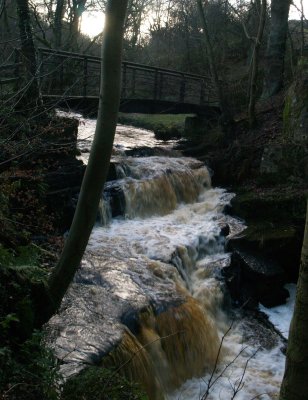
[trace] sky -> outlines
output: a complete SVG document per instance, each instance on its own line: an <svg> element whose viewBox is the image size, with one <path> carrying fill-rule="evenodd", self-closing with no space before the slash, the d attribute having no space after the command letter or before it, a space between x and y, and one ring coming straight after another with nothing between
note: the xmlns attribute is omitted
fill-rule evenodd
<svg viewBox="0 0 308 400"><path fill-rule="evenodd" d="M82 14L81 29L82 33L86 34L92 38L98 34L103 30L104 20L104 14L100 11L95 11L87 12L87 11ZM290 7L289 19L300 19L300 14L299 10L301 6L300 4L300 0L293 0L294 5ZM308 0L303 0L304 8L304 12L307 19L308 19ZM236 1L231 0L234 4Z"/></svg>
<svg viewBox="0 0 308 400"><path fill-rule="evenodd" d="M90 12L86 11L82 14L81 25L81 32L87 35L92 38L102 32L104 24L104 13L100 11L92 11Z"/></svg>

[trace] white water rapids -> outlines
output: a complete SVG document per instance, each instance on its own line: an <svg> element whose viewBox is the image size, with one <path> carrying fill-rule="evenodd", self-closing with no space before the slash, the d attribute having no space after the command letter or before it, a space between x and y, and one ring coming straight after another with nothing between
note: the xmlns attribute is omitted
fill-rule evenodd
<svg viewBox="0 0 308 400"><path fill-rule="evenodd" d="M277 399L284 368L284 356L280 349L283 345L280 338L249 315L232 309L221 272L230 262L230 255L224 251L225 238L220 234L222 227L229 225L231 236L243 230L243 224L236 219L222 214L233 195L220 188L211 188L210 177L206 167L194 159L181 157L172 147L173 143L157 141L152 132L120 125L117 130L113 160L119 180L107 183L109 188L115 187L124 194L123 216L111 217L113 211L107 195L101 209L102 218L108 223L104 226L97 225L92 233L81 270L61 315L53 319L52 324L61 333L56 341L55 348L58 356L75 366L79 362L90 362L94 357L107 352L107 341L111 347L120 340L124 316L132 309L138 310L149 303L157 310L178 299L173 292L180 285L200 303L214 329L217 329L222 345L220 360L214 372L207 371L204 376L187 380L177 390L165 394L165 398L172 400L222 399L227 400ZM85 161L96 121L80 118L79 136L81 141L82 157ZM137 147L156 148L155 155L147 157L129 157L124 153ZM87 315L89 304L104 314L100 321ZM271 314L288 319L291 312L280 314L280 308L276 308ZM63 321L69 314L74 321L65 327ZM76 306L70 299L82 298L83 303ZM91 327L87 333L83 325ZM91 293L86 291L86 286L91 287Z"/></svg>

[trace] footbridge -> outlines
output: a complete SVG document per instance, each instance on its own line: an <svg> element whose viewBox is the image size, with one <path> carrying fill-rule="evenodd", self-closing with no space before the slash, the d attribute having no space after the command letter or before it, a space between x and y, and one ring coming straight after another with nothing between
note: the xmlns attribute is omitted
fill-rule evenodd
<svg viewBox="0 0 308 400"><path fill-rule="evenodd" d="M122 89L120 110L124 112L157 113L188 113L207 114L210 110L217 109L217 100L212 82L209 77L152 66L124 61L122 61ZM57 105L77 105L83 104L89 108L96 106L99 98L100 74L100 68L101 58L95 56L43 48L38 48L38 77L42 95L46 101L55 101ZM17 83L22 80L20 64L21 58L16 50L15 62L11 69L14 75L9 81Z"/></svg>

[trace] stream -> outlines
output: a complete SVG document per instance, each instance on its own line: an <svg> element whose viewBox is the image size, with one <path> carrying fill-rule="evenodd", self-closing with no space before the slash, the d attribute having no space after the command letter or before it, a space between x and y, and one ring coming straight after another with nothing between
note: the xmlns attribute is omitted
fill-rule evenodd
<svg viewBox="0 0 308 400"><path fill-rule="evenodd" d="M81 265L57 315L49 323L54 351L63 362L61 369L64 376L68 377L90 364L99 364L104 356L108 366L114 366L129 379L142 382L152 399L186 400L277 399L284 370L283 339L253 314L232 307L223 276L223 269L230 264L230 254L225 252L225 241L244 230L243 222L222 212L234 195L221 188L212 188L210 173L203 163L191 158L181 156L180 152L174 149L175 141L163 142L155 139L152 131L118 125L112 160L118 178L106 183L100 206L99 217L93 231ZM79 119L79 146L82 159L86 164L96 121L73 115ZM293 299L286 306L260 310L288 327ZM222 233L229 227L227 237Z"/></svg>

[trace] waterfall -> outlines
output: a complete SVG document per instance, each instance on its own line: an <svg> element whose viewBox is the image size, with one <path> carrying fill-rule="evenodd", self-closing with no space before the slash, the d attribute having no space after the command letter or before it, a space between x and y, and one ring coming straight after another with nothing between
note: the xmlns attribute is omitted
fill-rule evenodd
<svg viewBox="0 0 308 400"><path fill-rule="evenodd" d="M100 217L93 231L81 265L57 315L52 318L48 327L54 332L53 347L57 356L64 361L61 372L67 377L89 364L103 365L113 367L129 379L142 383L151 399L198 399L208 390L208 399L218 399L221 392L224 400L231 398L233 385L237 382L248 359L253 355L257 345L252 333L255 327L249 318L233 321L231 334L226 335L232 320L227 316L228 300L221 271L230 261L230 256L225 251L225 238L220 231L228 223L231 236L243 230L243 224L234 218L224 215L223 211L233 195L220 188L212 188L209 170L201 163L193 159L180 157L168 149L168 157L154 154L149 157L133 157L124 155L126 151L137 146L160 147L150 131L130 129L122 126L118 133L113 159L118 179L107 183L100 203ZM281 363L280 342L265 351L261 350L255 359L251 372L247 372L248 380L252 381L238 398L247 399L261 393L261 387L265 386L270 395L276 393L282 371L273 372ZM261 374L263 361L270 355L276 360L267 374ZM216 377L221 373L217 384L209 389L206 385L212 374ZM91 121L80 134L88 138ZM225 374L224 363L232 365Z"/></svg>

